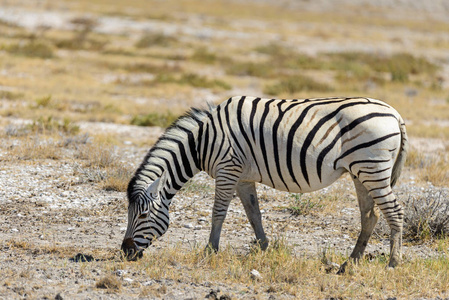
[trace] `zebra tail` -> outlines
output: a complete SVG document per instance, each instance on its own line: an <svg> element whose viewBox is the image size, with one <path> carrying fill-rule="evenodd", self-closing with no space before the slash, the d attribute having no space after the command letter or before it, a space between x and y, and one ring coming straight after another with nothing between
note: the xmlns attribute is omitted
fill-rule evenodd
<svg viewBox="0 0 449 300"><path fill-rule="evenodd" d="M394 164L391 177L391 188L395 185L397 180L400 176L403 167L405 163L409 147L408 139L406 131L405 124L402 118L400 116L398 121L401 133L401 148L399 152L398 156Z"/></svg>

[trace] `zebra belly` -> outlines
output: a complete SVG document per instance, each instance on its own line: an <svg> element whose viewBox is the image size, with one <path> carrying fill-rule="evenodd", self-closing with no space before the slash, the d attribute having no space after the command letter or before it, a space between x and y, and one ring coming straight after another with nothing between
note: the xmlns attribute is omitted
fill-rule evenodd
<svg viewBox="0 0 449 300"><path fill-rule="evenodd" d="M291 178L282 180L279 178L272 178L272 181L269 176L264 176L263 173L261 179L258 172L249 172L241 176L241 181L251 181L258 182L265 185L281 191L286 191L294 193L306 193L316 191L324 188L329 186L339 179L341 175L347 172L345 168L339 168L336 170L330 170L323 179L322 181L316 181L306 184L304 179L297 180L299 184Z"/></svg>

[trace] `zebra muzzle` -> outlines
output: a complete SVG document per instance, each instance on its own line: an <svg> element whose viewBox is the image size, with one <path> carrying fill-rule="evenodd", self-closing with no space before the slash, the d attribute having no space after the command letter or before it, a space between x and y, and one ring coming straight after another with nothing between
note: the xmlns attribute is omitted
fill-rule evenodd
<svg viewBox="0 0 449 300"><path fill-rule="evenodd" d="M121 250L123 251L125 259L130 261L134 261L143 256L143 251L138 251L137 247L133 239L131 238L126 238L123 242L121 246Z"/></svg>

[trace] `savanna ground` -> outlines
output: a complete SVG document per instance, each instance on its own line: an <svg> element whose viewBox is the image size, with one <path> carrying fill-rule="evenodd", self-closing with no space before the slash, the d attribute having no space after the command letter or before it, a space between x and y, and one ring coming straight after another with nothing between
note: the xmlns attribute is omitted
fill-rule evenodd
<svg viewBox="0 0 449 300"><path fill-rule="evenodd" d="M244 299L358 299L365 298L432 299L449 297L449 8L445 1L291 1L107 0L14 1L2 0L0 6L0 298L62 299L87 298ZM387 227L382 219L367 249L366 258L343 275L336 275L337 267L349 257L360 227L357 203L350 179L345 177L329 188L310 194L293 195L258 186L264 225L271 240L269 249L262 253L252 246L253 234L238 199L233 200L222 234L221 252L207 256L203 252L209 232L214 190L214 182L201 172L176 195L171 208L171 225L167 234L144 253L144 258L136 262L122 262L119 249L126 227L127 213L125 193L127 182L147 151L167 126L190 106L206 107L206 101L218 103L235 94L290 98L304 98L320 96L367 96L384 100L396 108L407 122L411 148L406 168L395 190L406 210L403 264L393 270L387 269L389 247Z"/></svg>

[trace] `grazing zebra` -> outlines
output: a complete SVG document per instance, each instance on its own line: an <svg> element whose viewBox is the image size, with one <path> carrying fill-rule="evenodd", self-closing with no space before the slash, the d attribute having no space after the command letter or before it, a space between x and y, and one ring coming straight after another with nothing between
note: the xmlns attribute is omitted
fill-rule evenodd
<svg viewBox="0 0 449 300"><path fill-rule="evenodd" d="M351 256L356 261L362 256L379 216L379 207L391 228L391 253L389 266L394 267L399 263L401 256L403 210L392 191L392 187L398 178L404 163L408 146L405 125L399 113L384 102L367 98L331 98L291 100L264 99L244 96L231 98L223 103L206 111L193 109L170 126L145 157L128 186L128 225L122 247L129 260L141 256L144 249L165 233L169 225L169 207L172 198L188 180L201 170L205 171L216 180L215 196L209 245L213 250L218 250L221 229L234 191L240 198L248 218L262 249L266 249L268 241L263 230L256 191L255 181L277 189L297 193L316 191L330 185L346 172L350 173L355 185L361 214L361 232Z"/></svg>

